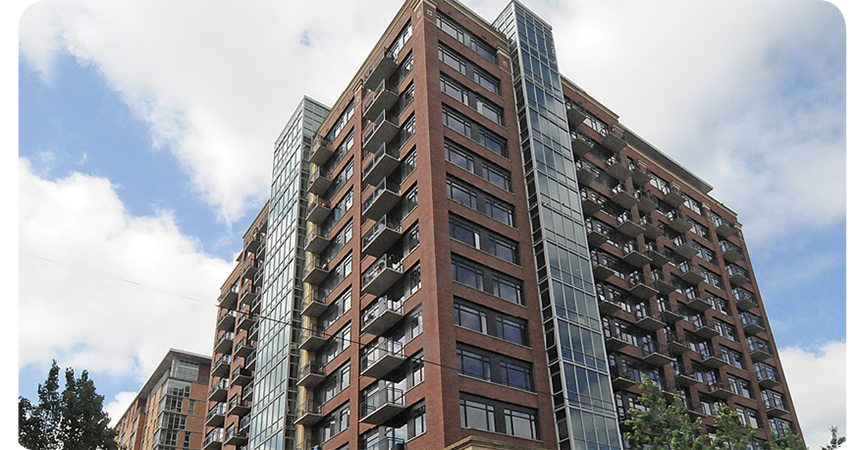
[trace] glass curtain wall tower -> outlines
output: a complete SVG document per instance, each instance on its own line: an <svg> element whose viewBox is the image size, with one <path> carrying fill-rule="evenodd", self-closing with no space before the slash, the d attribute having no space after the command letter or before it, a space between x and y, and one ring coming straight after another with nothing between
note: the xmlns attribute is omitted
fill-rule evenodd
<svg viewBox="0 0 860 450"><path fill-rule="evenodd" d="M308 153L314 136L320 124L329 112L328 108L305 96L275 143L272 183L268 217L268 234L264 275L257 355L258 361L254 383L254 395L249 444L251 449L282 450L291 449L296 436L292 415L296 412L299 353L295 344L299 338L301 327L301 306L303 298L302 277L305 265L303 248L304 216L307 204Z"/></svg>
<svg viewBox="0 0 860 450"><path fill-rule="evenodd" d="M532 232L544 327L556 422L560 449L587 448L621 449L621 444L601 327L601 321L595 292L568 123L551 26L514 0L493 23L507 37L512 63L512 73Z"/></svg>

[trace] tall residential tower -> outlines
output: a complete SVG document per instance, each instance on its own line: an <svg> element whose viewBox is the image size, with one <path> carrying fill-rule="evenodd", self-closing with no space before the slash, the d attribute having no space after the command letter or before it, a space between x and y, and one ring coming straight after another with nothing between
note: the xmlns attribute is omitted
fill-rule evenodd
<svg viewBox="0 0 860 450"><path fill-rule="evenodd" d="M455 0L407 0L331 109L305 97L276 142L271 200L265 214L266 241L239 257L260 270L250 283L260 291L243 317L259 322L255 372L240 394L252 387L253 407L236 422L250 424L238 440L216 439L231 422L211 426L210 449L292 450L489 448L621 450L623 423L645 375L711 427L719 406L726 404L756 429L757 439L800 431L736 214L708 194L712 187L622 125L615 114L560 74L551 26L515 0L491 24ZM234 310L224 300L242 294L247 278L236 271L224 289L222 314ZM234 345L230 375L212 379L232 387L238 363Z"/></svg>

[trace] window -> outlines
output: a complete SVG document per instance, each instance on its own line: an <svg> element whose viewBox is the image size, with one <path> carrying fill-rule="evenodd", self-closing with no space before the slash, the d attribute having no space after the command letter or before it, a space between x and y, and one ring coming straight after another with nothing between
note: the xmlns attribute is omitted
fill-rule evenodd
<svg viewBox="0 0 860 450"><path fill-rule="evenodd" d="M476 37L459 24L446 16L442 14L437 14L437 26L443 31L473 50L482 57L495 64L495 52L492 46L481 40Z"/></svg>
<svg viewBox="0 0 860 450"><path fill-rule="evenodd" d="M515 264L519 264L518 249L517 244L513 241L498 235L490 234L487 241L489 242L487 252L502 259Z"/></svg>
<svg viewBox="0 0 860 450"><path fill-rule="evenodd" d="M481 145L493 152L505 157L508 157L506 140L493 132L486 129L479 124L473 123L469 118L465 117L443 105L443 124L457 132L477 142Z"/></svg>
<svg viewBox="0 0 860 450"><path fill-rule="evenodd" d="M441 91L447 94L464 105L468 106L492 121L503 126L503 115L502 108L477 94L446 76L443 73L440 78L441 86Z"/></svg>
<svg viewBox="0 0 860 450"><path fill-rule="evenodd" d="M475 428L495 432L495 420L494 416L495 410L493 406L482 403L460 398L461 422L461 426L465 428Z"/></svg>
<svg viewBox="0 0 860 450"><path fill-rule="evenodd" d="M485 206L487 215L509 226L514 226L513 210L513 206L507 203L488 196L485 198L486 206Z"/></svg>
<svg viewBox="0 0 860 450"><path fill-rule="evenodd" d="M487 313L465 305L455 301L454 307L455 311L455 324L478 332L486 334L488 325L487 320Z"/></svg>
<svg viewBox="0 0 860 450"><path fill-rule="evenodd" d="M500 89L500 82L494 77L486 73L479 69L475 68L473 73L473 77L474 81L486 89L499 95Z"/></svg>
<svg viewBox="0 0 860 450"><path fill-rule="evenodd" d="M740 352L724 347L720 347L722 358L727 362L735 367L742 369L744 368L743 361L743 356Z"/></svg>
<svg viewBox="0 0 860 450"><path fill-rule="evenodd" d="M454 239L464 243L470 246L484 251L504 260L515 264L519 264L518 244L514 241L466 220L452 214L449 218L450 235Z"/></svg>
<svg viewBox="0 0 860 450"><path fill-rule="evenodd" d="M505 141L503 138L497 136L491 132L480 129L479 132L477 141L485 147L502 156L507 157L507 149Z"/></svg>
<svg viewBox="0 0 860 450"><path fill-rule="evenodd" d="M734 394L744 396L742 397L751 398L751 394L749 382L745 380L730 375L726 377L731 390Z"/></svg>
<svg viewBox="0 0 860 450"><path fill-rule="evenodd" d="M450 230L450 234L452 238L473 247L478 248L480 247L480 236L481 234L478 228L464 222L464 221L451 218L449 222Z"/></svg>
<svg viewBox="0 0 860 450"><path fill-rule="evenodd" d="M465 75L467 74L467 65L464 58L454 52L443 45L441 43L439 46L439 56L440 60L455 70Z"/></svg>
<svg viewBox="0 0 860 450"><path fill-rule="evenodd" d="M313 435L318 441L323 442L344 431L349 427L349 401L347 403L325 416L318 425L313 428Z"/></svg>
<svg viewBox="0 0 860 450"><path fill-rule="evenodd" d="M332 374L327 377L319 386L314 389L314 393L319 404L323 404L330 400L339 393L349 386L350 382L350 363L348 362L342 366L334 370Z"/></svg>
<svg viewBox="0 0 860 450"><path fill-rule="evenodd" d="M471 123L466 119L461 117L455 113L450 112L446 107L443 111L443 124L462 134L467 137L471 138Z"/></svg>
<svg viewBox="0 0 860 450"><path fill-rule="evenodd" d="M527 322L523 319L510 316L482 306L471 303L455 297L454 302L455 324L481 333L491 335L516 344L528 346L527 333Z"/></svg>
<svg viewBox="0 0 860 450"><path fill-rule="evenodd" d="M495 274L492 278L492 293L498 297L499 297L517 304L523 304L522 293L522 286L521 282L505 278Z"/></svg>
<svg viewBox="0 0 860 450"><path fill-rule="evenodd" d="M493 163L486 160L468 149L462 147L446 139L445 141L446 159L456 165L482 178L507 191L511 191L511 176L509 171Z"/></svg>
<svg viewBox="0 0 860 450"><path fill-rule="evenodd" d="M509 172L491 163L485 162L482 165L482 177L488 181L505 190L510 191L511 189L511 177Z"/></svg>
<svg viewBox="0 0 860 450"><path fill-rule="evenodd" d="M463 204L473 209L477 209L477 193L468 187L449 179L447 184L448 188L448 196L453 200Z"/></svg>
<svg viewBox="0 0 860 450"><path fill-rule="evenodd" d="M470 351L458 348L457 350L458 370L461 374L488 381L491 381L491 371L490 358Z"/></svg>
<svg viewBox="0 0 860 450"><path fill-rule="evenodd" d="M476 109L478 112L494 122L500 125L504 124L503 118L502 111L500 107L482 98L483 97L476 96Z"/></svg>
<svg viewBox="0 0 860 450"><path fill-rule="evenodd" d="M474 172L474 166L475 168L474 160L475 158L471 152L461 147L455 145L446 140L445 143L446 155L446 159L456 165L470 172Z"/></svg>
<svg viewBox="0 0 860 450"><path fill-rule="evenodd" d="M468 106L469 104L469 91L464 88L457 83L443 75L441 78L441 90L458 101Z"/></svg>
<svg viewBox="0 0 860 450"><path fill-rule="evenodd" d="M501 361L499 364L501 376L500 380L501 384L529 391L533 390L531 369L528 363L519 364L511 362Z"/></svg>
<svg viewBox="0 0 860 450"><path fill-rule="evenodd" d="M760 428L757 414L756 410L750 408L746 408L742 406L736 406L736 412L738 413L739 419L742 425L749 425L753 428Z"/></svg>
<svg viewBox="0 0 860 450"><path fill-rule="evenodd" d="M454 259L452 259L452 276L453 280L462 283L479 290L483 290L483 271L465 262Z"/></svg>
<svg viewBox="0 0 860 450"><path fill-rule="evenodd" d="M519 411L508 409L504 409L506 428L506 433L515 436L531 439L537 439L537 430L535 414L528 412Z"/></svg>
<svg viewBox="0 0 860 450"><path fill-rule="evenodd" d="M737 335L736 330L734 326L722 321L718 319L714 319L713 322L716 329L722 336L727 338L733 341L737 341Z"/></svg>

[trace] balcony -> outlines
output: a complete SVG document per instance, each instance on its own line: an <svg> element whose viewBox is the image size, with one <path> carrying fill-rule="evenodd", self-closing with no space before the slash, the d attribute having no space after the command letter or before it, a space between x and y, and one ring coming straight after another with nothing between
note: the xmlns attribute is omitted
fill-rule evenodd
<svg viewBox="0 0 860 450"><path fill-rule="evenodd" d="M260 247L261 242L259 233L255 233L251 238L245 245L244 250L247 252L257 254L257 251ZM264 232L261 236L265 236Z"/></svg>
<svg viewBox="0 0 860 450"><path fill-rule="evenodd" d="M656 367L661 367L674 361L675 359L669 356L669 352L667 346L658 342L651 342L649 345L642 348L643 352L642 360L647 363Z"/></svg>
<svg viewBox="0 0 860 450"><path fill-rule="evenodd" d="M685 202L685 199L680 189L676 184L672 183L670 188L664 192L663 200L670 205L677 208Z"/></svg>
<svg viewBox="0 0 860 450"><path fill-rule="evenodd" d="M314 318L318 317L324 313L327 310L328 306L325 301L325 299L319 296L319 291L315 289L312 289L307 291L303 299L302 308L302 315Z"/></svg>
<svg viewBox="0 0 860 450"><path fill-rule="evenodd" d="M611 199L612 201L625 209L629 209L633 206L637 204L637 200L633 192L628 189L623 181L613 187Z"/></svg>
<svg viewBox="0 0 860 450"><path fill-rule="evenodd" d="M725 400L735 395L728 383L720 381L710 384L708 392L712 397L720 399Z"/></svg>
<svg viewBox="0 0 860 450"><path fill-rule="evenodd" d="M738 234L736 227L732 224L720 218L721 219L715 220L715 230L718 235L723 238L727 238L735 236Z"/></svg>
<svg viewBox="0 0 860 450"><path fill-rule="evenodd" d="M330 270L328 261L321 258L318 256L314 255L306 258L306 262L304 272L303 282L309 284L317 286L329 275Z"/></svg>
<svg viewBox="0 0 860 450"><path fill-rule="evenodd" d="M395 283L402 277L403 273L402 261L396 261L387 254L372 264L361 276L362 294L368 294L376 296L381 296Z"/></svg>
<svg viewBox="0 0 860 450"><path fill-rule="evenodd" d="M766 410L766 414L770 417L782 417L790 415L790 412L787 407L782 400L777 398L765 397L764 399Z"/></svg>
<svg viewBox="0 0 860 450"><path fill-rule="evenodd" d="M245 290L240 299L240 305L244 306L247 305L249 306L253 304L256 299L258 298L258 294L255 288L252 286Z"/></svg>
<svg viewBox="0 0 860 450"><path fill-rule="evenodd" d="M223 428L215 428L208 433L205 438L203 442L202 450L211 450L220 449L222 445L223 433Z"/></svg>
<svg viewBox="0 0 860 450"><path fill-rule="evenodd" d="M211 371L211 377L220 377L225 378L229 376L230 366L232 362L232 355L226 354L220 357L214 364Z"/></svg>
<svg viewBox="0 0 860 450"><path fill-rule="evenodd" d="M610 131L602 137L601 144L608 149L616 153L617 153L626 147L626 143L623 139L623 130L612 124ZM629 170L626 164L623 164L623 168L624 172L619 174L624 177L613 175L612 176L618 179L623 179L630 176Z"/></svg>
<svg viewBox="0 0 860 450"><path fill-rule="evenodd" d="M222 294L219 298L219 307L227 309L234 309L238 298L238 284L231 287L228 291Z"/></svg>
<svg viewBox="0 0 860 450"><path fill-rule="evenodd" d="M732 290L736 305L738 309L744 311L748 311L758 306L756 298L754 294L742 288L737 287Z"/></svg>
<svg viewBox="0 0 860 450"><path fill-rule="evenodd" d="M366 152L370 149L378 149L382 144L390 142L398 133L399 127L396 122L397 118L390 115L384 110L373 122L369 122L362 134L362 147Z"/></svg>
<svg viewBox="0 0 860 450"><path fill-rule="evenodd" d="M366 156L362 171L362 178L363 182L369 185L376 185L391 174L400 164L400 155L399 150L391 147L387 143L383 143L375 152Z"/></svg>
<svg viewBox="0 0 860 450"><path fill-rule="evenodd" d="M399 202L400 198L400 191L399 187L391 186L386 178L373 188L367 198L362 201L362 215L371 220L377 221L390 210L393 206Z"/></svg>
<svg viewBox="0 0 860 450"><path fill-rule="evenodd" d="M624 254L622 258L624 262L634 267L641 268L651 263L653 261L647 256L638 250L638 246L635 242L630 242L621 247Z"/></svg>
<svg viewBox="0 0 860 450"><path fill-rule="evenodd" d="M662 249L654 242L648 242L646 245L646 250L645 254L651 261L652 266L659 267L663 266L671 261L668 250L664 248Z"/></svg>
<svg viewBox="0 0 860 450"><path fill-rule="evenodd" d="M317 402L313 400L308 400L297 408L295 423L297 425L302 425L308 427L312 426L322 420L323 416L321 412L321 405Z"/></svg>
<svg viewBox="0 0 860 450"><path fill-rule="evenodd" d="M205 426L210 427L219 427L223 426L224 421L225 417L225 404L221 401L208 411L205 421Z"/></svg>
<svg viewBox="0 0 860 450"><path fill-rule="evenodd" d="M245 386L252 380L253 376L251 370L243 367L238 367L231 373L231 385L236 385Z"/></svg>
<svg viewBox="0 0 860 450"><path fill-rule="evenodd" d="M261 304L261 300L258 295L257 299L252 303L249 313L253 315L258 315L260 312ZM252 339L256 340L256 337Z"/></svg>
<svg viewBox="0 0 860 450"><path fill-rule="evenodd" d="M576 133L576 136L572 140L573 151L576 156L581 157L593 150L594 143L588 138L580 133Z"/></svg>
<svg viewBox="0 0 860 450"><path fill-rule="evenodd" d="M728 362L724 360L721 356L718 356L707 354L703 356L701 363L706 366L713 369L718 369L729 364Z"/></svg>
<svg viewBox="0 0 860 450"><path fill-rule="evenodd" d="M240 446L246 444L248 441L248 437L242 433L236 433L236 425L234 424L227 428L226 433L225 431L224 445Z"/></svg>
<svg viewBox="0 0 860 450"><path fill-rule="evenodd" d="M387 297L380 297L362 312L361 321L361 332L373 335L381 335L399 321L403 316L403 310L402 301L396 301L392 300Z"/></svg>
<svg viewBox="0 0 860 450"><path fill-rule="evenodd" d="M375 86L392 75L398 64L396 59L396 55L388 51L388 48L383 48L380 54L376 55L369 66L363 77L363 86Z"/></svg>
<svg viewBox="0 0 860 450"><path fill-rule="evenodd" d="M638 374L632 370L625 370L627 371L618 370L617 366L610 366L611 381L614 389L619 390L627 389L640 383Z"/></svg>
<svg viewBox="0 0 860 450"><path fill-rule="evenodd" d="M322 231L318 225L310 224L310 225L305 236L305 251L310 252L315 254L319 254L327 248L330 243L330 233Z"/></svg>
<svg viewBox="0 0 860 450"><path fill-rule="evenodd" d="M656 220L651 217L650 214L644 214L640 212L640 216L639 225L643 228L643 232L647 238L654 240L659 237L664 236L663 224Z"/></svg>
<svg viewBox="0 0 860 450"><path fill-rule="evenodd" d="M751 283L749 272L742 268L734 264L727 264L727 271L729 276L729 280L732 285L738 286Z"/></svg>
<svg viewBox="0 0 860 450"><path fill-rule="evenodd" d="M406 450L407 448L405 442L402 438L390 437L379 435L376 439L371 441L371 443L367 444L363 447L360 447L360 450Z"/></svg>
<svg viewBox="0 0 860 450"><path fill-rule="evenodd" d="M678 266L681 272L680 277L685 281L691 284L695 285L705 281L706 277L705 277L701 268L693 264L688 261L683 261Z"/></svg>
<svg viewBox="0 0 860 450"><path fill-rule="evenodd" d="M743 311L740 315L745 333L749 335L764 333L766 331L764 321L761 317L751 314L747 312Z"/></svg>
<svg viewBox="0 0 860 450"><path fill-rule="evenodd" d="M606 350L612 352L621 350L627 347L632 346L632 343L628 340L630 339L629 335L614 335L610 334L608 335L604 334L604 343Z"/></svg>
<svg viewBox="0 0 860 450"><path fill-rule="evenodd" d="M249 384L249 385L244 386L242 390L242 399L247 401L250 402L253 400L253 393L254 391L253 384Z"/></svg>
<svg viewBox="0 0 860 450"><path fill-rule="evenodd" d="M234 332L223 332L218 338L214 346L214 352L216 353L227 354L231 353L233 345Z"/></svg>
<svg viewBox="0 0 860 450"><path fill-rule="evenodd" d="M373 392L367 395L365 399L360 405L360 422L375 425L380 425L384 424L405 410L403 390L395 388L393 384L389 382L385 382Z"/></svg>
<svg viewBox="0 0 860 450"><path fill-rule="evenodd" d="M220 316L217 322L216 330L233 330L235 323L236 312L231 310L226 312Z"/></svg>
<svg viewBox="0 0 860 450"><path fill-rule="evenodd" d="M330 158L333 153L331 146L331 142L326 139L324 139L320 136L316 136L313 141L311 147L311 152L309 156L309 162L321 166Z"/></svg>
<svg viewBox="0 0 860 450"><path fill-rule="evenodd" d="M243 314L239 318L239 322L236 326L236 329L241 330L246 330L256 323L257 323L257 319L251 314Z"/></svg>
<svg viewBox="0 0 860 450"><path fill-rule="evenodd" d="M363 104L363 111L362 116L365 120L369 120L386 110L390 109L397 101L399 97L396 86L390 85L386 80L382 80L374 90L368 90L366 98Z"/></svg>
<svg viewBox="0 0 860 450"><path fill-rule="evenodd" d="M586 185L591 184L600 174L600 169L590 162L582 159L576 159L575 164L577 171L577 180L579 184Z"/></svg>
<svg viewBox="0 0 860 450"><path fill-rule="evenodd" d="M668 212L665 215L669 220L668 226L677 232L683 234L687 232L692 228L692 224L688 220L687 215L680 211L676 209Z"/></svg>
<svg viewBox="0 0 860 450"><path fill-rule="evenodd" d="M684 317L677 308L673 307L666 301L662 302L664 303L660 303L660 316L663 321L668 324L673 324L679 321L684 319Z"/></svg>
<svg viewBox="0 0 860 450"><path fill-rule="evenodd" d="M253 340L257 340L259 327L259 322L255 322L251 327L250 326L247 333L248 339Z"/></svg>
<svg viewBox="0 0 860 450"><path fill-rule="evenodd" d="M310 327L302 330L300 340L299 349L311 352L316 351L326 343L327 337L323 330L315 326Z"/></svg>
<svg viewBox="0 0 860 450"><path fill-rule="evenodd" d="M597 248L608 240L608 237L611 232L611 228L607 225L590 217L586 217L585 222L587 233L587 238L590 248Z"/></svg>
<svg viewBox="0 0 860 450"><path fill-rule="evenodd" d="M569 128L573 129L583 122L586 116L577 106L572 106L567 109L567 116Z"/></svg>
<svg viewBox="0 0 860 450"><path fill-rule="evenodd" d="M361 371L361 376L365 376L373 378L382 378L402 364L405 360L403 345L399 342L383 338L379 338L376 344L371 347L365 349L360 361Z"/></svg>
<svg viewBox="0 0 860 450"><path fill-rule="evenodd" d="M634 161L629 161L629 168L631 172L631 176L635 184L639 186L645 186L650 182L651 178L646 165L642 160L638 160Z"/></svg>
<svg viewBox="0 0 860 450"><path fill-rule="evenodd" d="M629 237L634 238L643 233L644 233L644 228L633 221L630 211L625 211L616 217L618 224L615 229Z"/></svg>
<svg viewBox="0 0 860 450"><path fill-rule="evenodd" d="M236 343L234 347L234 357L240 357L245 358L249 355L254 351L254 347L248 339L244 338Z"/></svg>
<svg viewBox="0 0 860 450"><path fill-rule="evenodd" d="M245 366L247 369L252 371L255 370L256 362L256 350L249 355L249 356L245 358Z"/></svg>
<svg viewBox="0 0 860 450"><path fill-rule="evenodd" d="M329 170L322 170L321 166L313 166L308 179L308 192L318 195L322 195L328 190L332 183L331 174Z"/></svg>
<svg viewBox="0 0 860 450"><path fill-rule="evenodd" d="M755 362L761 362L768 359L772 358L773 354L767 342L762 340L755 337L747 337L749 346L751 359Z"/></svg>
<svg viewBox="0 0 860 450"><path fill-rule="evenodd" d="M709 309L713 308L713 304L712 299L702 296L700 291L695 288L691 287L684 290L682 294L686 302L686 306L691 309L699 312L703 312Z"/></svg>
<svg viewBox="0 0 860 450"><path fill-rule="evenodd" d="M600 313L606 316L612 315L615 312L623 308L622 304L615 299L611 299L602 295L598 296L598 305Z"/></svg>
<svg viewBox="0 0 860 450"><path fill-rule="evenodd" d="M660 292L653 285L653 283L646 279L641 271L640 271L630 273L629 282L630 286L628 290L630 294L642 299L646 299L646 300Z"/></svg>
<svg viewBox="0 0 860 450"><path fill-rule="evenodd" d="M298 379L298 385L310 388L314 387L325 379L325 366L314 361L310 361L300 369Z"/></svg>
<svg viewBox="0 0 860 450"><path fill-rule="evenodd" d="M222 378L217 383L213 384L209 391L208 397L208 401L213 402L222 402L226 400L227 392L229 388L229 384L227 379Z"/></svg>
<svg viewBox="0 0 860 450"><path fill-rule="evenodd" d="M617 272L612 268L607 265L607 263L602 261L598 259L594 253L592 253L592 273L595 281L603 281L610 277L610 276L617 275Z"/></svg>
<svg viewBox="0 0 860 450"><path fill-rule="evenodd" d="M580 190L582 210L586 216L592 216L602 209L604 203L607 201L605 197L589 189L585 188Z"/></svg>
<svg viewBox="0 0 860 450"><path fill-rule="evenodd" d="M644 214L649 213L658 209L659 205L658 205L656 197L648 191L643 188L642 189L638 189L634 192L634 196L638 204L640 214Z"/></svg>
<svg viewBox="0 0 860 450"><path fill-rule="evenodd" d="M743 252L741 247L735 244L725 240L720 240L719 245L723 255L723 259L728 263L733 263L744 259Z"/></svg>
<svg viewBox="0 0 860 450"><path fill-rule="evenodd" d="M656 314L642 303L635 308L635 315L637 320L636 325L638 327L649 331L654 332L665 327L666 323L660 320Z"/></svg>
<svg viewBox="0 0 860 450"><path fill-rule="evenodd" d="M696 327L692 332L703 339L710 339L721 334L712 326L712 321L707 319L703 319L697 323L693 323Z"/></svg>
<svg viewBox="0 0 860 450"><path fill-rule="evenodd" d="M693 351L692 347L690 342L677 336L674 332L667 333L667 349L672 353L677 355L681 355L687 352Z"/></svg>
<svg viewBox="0 0 860 450"><path fill-rule="evenodd" d="M781 382L780 384L778 377L775 373L771 374L757 374L757 380L760 388L765 389L771 389L780 386Z"/></svg>
<svg viewBox="0 0 860 450"><path fill-rule="evenodd" d="M694 375L682 372L675 372L674 377L676 385L683 387L687 387L702 383L699 379L694 376Z"/></svg>
<svg viewBox="0 0 860 450"><path fill-rule="evenodd" d="M251 411L251 406L250 402L240 399L238 395L234 395L230 400L228 404L228 414L233 415L237 415L241 416L246 414Z"/></svg>
<svg viewBox="0 0 860 450"><path fill-rule="evenodd" d="M392 244L400 239L401 235L401 225L389 220L387 215L381 218L362 238L362 253L368 255L378 258L385 254Z"/></svg>
<svg viewBox="0 0 860 450"><path fill-rule="evenodd" d="M669 293L674 292L676 289L668 273L662 271L658 269L651 269L652 279L652 284L655 289L661 294L665 295Z"/></svg>
<svg viewBox="0 0 860 450"><path fill-rule="evenodd" d="M238 431L243 434L247 434L249 430L251 420L251 416L249 415L245 415L240 419ZM247 450L245 449L237 449L240 450Z"/></svg>
<svg viewBox="0 0 860 450"><path fill-rule="evenodd" d="M251 262L247 262L243 268L242 276L244 279L253 280L256 274L258 269L258 264Z"/></svg>
<svg viewBox="0 0 860 450"><path fill-rule="evenodd" d="M684 235L680 235L673 238L672 241L675 245L673 252L688 260L697 255L698 254L697 250L693 247L691 240Z"/></svg>
<svg viewBox="0 0 860 450"><path fill-rule="evenodd" d="M331 205L329 201L318 196L316 196L308 205L307 214L306 218L310 222L318 224L323 222L328 217L332 210Z"/></svg>

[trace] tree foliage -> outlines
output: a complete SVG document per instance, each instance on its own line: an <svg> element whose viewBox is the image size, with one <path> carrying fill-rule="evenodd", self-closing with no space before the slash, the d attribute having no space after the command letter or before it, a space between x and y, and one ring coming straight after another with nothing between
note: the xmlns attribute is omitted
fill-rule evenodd
<svg viewBox="0 0 860 450"><path fill-rule="evenodd" d="M838 429L835 425L830 428L832 438L829 444L820 448L823 450L834 450L838 448L846 441L846 436L838 436Z"/></svg>
<svg viewBox="0 0 860 450"><path fill-rule="evenodd" d="M90 450L95 449L116 450L118 446L114 439L116 431L109 426L109 415L102 410L104 397L97 394L96 388L85 369L77 379L72 368L65 369L65 388L60 394L59 387L59 368L54 360L45 383L38 386L39 403L35 405L24 397L19 397L19 444L27 449L36 450Z"/></svg>
<svg viewBox="0 0 860 450"><path fill-rule="evenodd" d="M732 450L747 449L754 441L754 431L750 425L742 423L737 413L724 405L715 419L715 432L710 439L703 434L704 430L701 417L693 420L685 407L668 403L654 382L646 377L640 386L646 393L637 400L642 409L629 409L629 418L624 424L632 429L623 434L632 450L643 450L657 448L672 450ZM778 440L773 433L769 441L761 443L762 450L808 450L797 434L789 433ZM837 427L831 427L832 441L821 450L835 450L845 442L845 436L839 437Z"/></svg>

